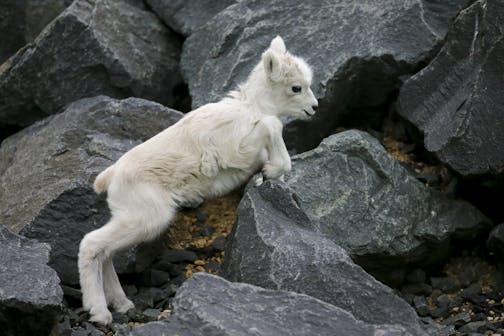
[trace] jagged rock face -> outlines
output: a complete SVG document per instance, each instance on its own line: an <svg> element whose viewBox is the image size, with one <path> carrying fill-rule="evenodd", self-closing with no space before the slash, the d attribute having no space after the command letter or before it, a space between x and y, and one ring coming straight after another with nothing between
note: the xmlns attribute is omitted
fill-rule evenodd
<svg viewBox="0 0 504 336"><path fill-rule="evenodd" d="M111 164L129 149L173 124L181 118L182 114L156 103L134 98L119 100L102 96L80 100L69 106L64 113L49 117L4 140L0 148L0 222L4 222L14 232L49 243L52 247L50 265L56 269L64 282L73 284L78 282L76 259L79 242L84 234L105 224L110 216L104 196L97 196L92 189L92 181L99 172ZM135 271L144 267L153 257L149 251L153 247L149 245L137 250L131 250L115 261L119 272Z"/></svg>
<svg viewBox="0 0 504 336"><path fill-rule="evenodd" d="M2 65L0 69L0 125L13 125L26 126L48 115L60 112L68 104L78 99L101 94L117 97L137 96L170 105L174 102L173 93L174 88L181 83L178 67L180 43L174 33L164 26L154 14L128 1L94 0L92 1L76 1L62 13L40 34L33 44L29 44Z"/></svg>
<svg viewBox="0 0 504 336"><path fill-rule="evenodd" d="M265 288L287 290L309 295L348 311L358 319L373 324L400 324L413 334L423 334L416 313L406 302L394 294L392 290L376 280L353 262L344 250L333 242L313 230L313 226L295 201L296 197L291 190L281 183L268 181L257 188L251 186L245 194L239 207L237 221L229 237L221 272L227 280L245 282Z"/></svg>
<svg viewBox="0 0 504 336"><path fill-rule="evenodd" d="M438 192L422 184L397 161L386 152L379 142L368 134L360 131L346 131L325 139L316 149L294 156L292 170L286 177L286 182L298 195L301 206L316 226L329 238L346 249L349 253L360 265L369 270L389 269L393 266L399 266L414 263L428 263L447 256L450 238L469 239L479 230L490 227L489 220L474 207L466 202L449 199Z"/></svg>
<svg viewBox="0 0 504 336"><path fill-rule="evenodd" d="M179 331L182 324L189 335L226 336L256 335L260 336L335 335L347 336L380 335L413 335L399 325L375 325L362 322L343 309L334 306L306 295L285 291L277 291L269 290L247 284L237 283L231 283L217 276L199 273L187 280L177 293L174 302L174 316L177 322L167 323L150 323L133 330L129 335L153 335L153 331L159 334L163 332L171 333L170 324L175 324Z"/></svg>
<svg viewBox="0 0 504 336"><path fill-rule="evenodd" d="M425 149L435 153L439 159L463 175L502 174L504 170L504 152L501 147L504 141L504 97L502 93L504 66L504 4L500 1L478 1L459 14L447 36L446 41L438 55L427 67L407 81L401 89L398 107L399 113L418 127L424 134Z"/></svg>
<svg viewBox="0 0 504 336"><path fill-rule="evenodd" d="M56 322L57 315L61 308L63 299L63 292L59 285L60 281L55 271L47 265L50 249L48 245L16 235L0 224L0 322L2 326L2 335L11 336L49 334Z"/></svg>
<svg viewBox="0 0 504 336"><path fill-rule="evenodd" d="M398 3L384 0L378 1L363 1L337 0L323 3L315 2L297 3L294 7L289 0L245 0L227 8L187 39L184 45L181 61L182 72L188 83L194 107L217 100L246 79L251 70L260 60L260 56L275 35L281 35L292 53L304 57L314 70L313 89L320 102L319 112L308 122L290 121L285 130L286 143L293 151L300 152L313 148L337 126L344 122L351 124L353 120L362 125L381 119L375 108L385 104L387 97L399 87L399 76L414 72L430 58L447 31L449 21L467 1L455 1L434 3L415 0ZM310 22L305 25L299 22Z"/></svg>
<svg viewBox="0 0 504 336"><path fill-rule="evenodd" d="M201 26L207 23L215 15L230 5L235 3L237 0L222 0L218 1L210 0L146 0L153 11L157 13L164 23L177 32L185 36L189 36Z"/></svg>

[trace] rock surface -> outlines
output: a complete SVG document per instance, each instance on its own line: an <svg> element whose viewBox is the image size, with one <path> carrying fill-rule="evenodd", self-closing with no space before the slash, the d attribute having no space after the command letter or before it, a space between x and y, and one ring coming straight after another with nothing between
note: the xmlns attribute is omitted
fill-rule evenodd
<svg viewBox="0 0 504 336"><path fill-rule="evenodd" d="M55 271L47 265L50 250L49 245L22 237L11 232L4 226L0 224L0 322L2 330L1 334L6 336L37 335L49 334L56 321L57 314L61 309L63 298L63 292L59 285L60 281Z"/></svg>
<svg viewBox="0 0 504 336"><path fill-rule="evenodd" d="M504 152L502 148L504 141L504 98L502 92L504 65L504 4L500 1L488 1L480 0L461 12L447 36L446 42L437 56L429 65L406 82L401 89L398 107L399 113L418 127L424 134L425 147L430 151L436 153L439 159L463 175L499 174L504 172Z"/></svg>
<svg viewBox="0 0 504 336"><path fill-rule="evenodd" d="M384 267L389 269L393 266L403 266L407 264L426 263L445 257L451 238L468 239L482 229L489 227L490 223L475 207L464 201L451 200L422 184L397 161L388 154L378 141L365 132L357 131L347 131L327 138L315 149L292 157L293 169L286 177L286 183L298 194L301 206L313 222L327 237L346 249L354 260L369 271L374 271Z"/></svg>
<svg viewBox="0 0 504 336"><path fill-rule="evenodd" d="M11 56L15 54L17 50L24 46L25 44L33 42L46 25L65 9L73 1L69 0L3 0L0 4L0 39L2 42L0 46L0 64L7 60Z"/></svg>
<svg viewBox="0 0 504 336"><path fill-rule="evenodd" d="M177 294L174 301L174 318L192 332L188 335L227 336L253 335L264 336L329 335L333 336L374 335L412 335L402 327L397 325L376 325L368 324L358 320L347 311L306 295L283 291L275 291L240 283L231 283L217 276L202 273L198 273L185 282ZM156 322L134 329L130 335L148 335L153 334L153 327L159 336L162 332L171 333L170 324L166 323L163 329L161 323Z"/></svg>
<svg viewBox="0 0 504 336"><path fill-rule="evenodd" d="M316 2L304 2L293 6L289 0L245 0L226 8L185 41L181 61L182 72L188 83L194 107L220 99L230 90L246 79L251 70L260 60L260 56L275 35L282 35L291 53L304 57L314 70L313 89L320 102L320 107L315 117L309 122L291 121L284 131L288 146L298 152L313 148L334 129L342 123L351 124L351 119L357 119L361 123L380 119L376 108L385 104L387 97L399 87L399 76L417 71L433 55L446 33L450 20L468 0L435 2L416 0L409 0L398 3L385 0L354 1L346 0L333 1L323 4ZM299 24L300 20L308 21L309 25Z"/></svg>
<svg viewBox="0 0 504 336"><path fill-rule="evenodd" d="M353 262L344 250L331 241L317 233L312 231L310 221L297 204L291 190L278 182L267 181L258 188L251 187L243 197L238 212L238 219L228 240L224 261L221 269L224 277L232 281L244 282L266 288L292 291L312 296L348 311L358 319L373 324L401 324L413 334L422 334L416 313L407 303L393 293L391 289L380 283Z"/></svg>
<svg viewBox="0 0 504 336"><path fill-rule="evenodd" d="M152 9L162 19L164 23L177 32L185 36L189 36L201 26L205 24L215 15L230 5L235 3L237 0L222 0L218 1L210 0L146 0L148 4Z"/></svg>
<svg viewBox="0 0 504 336"><path fill-rule="evenodd" d="M8 224L10 229L17 233L49 243L52 247L50 265L57 270L64 283L74 284L78 281L76 259L79 242L84 234L106 223L110 216L104 196L98 197L91 188L95 175L111 164L126 151L141 141L145 140L179 120L182 114L156 103L134 98L119 100L101 96L81 100L72 104L62 113L45 119L4 140L0 148L0 221ZM115 262L118 272L128 272L141 269L153 257L146 246L139 250L136 258L130 255L131 251Z"/></svg>
<svg viewBox="0 0 504 336"><path fill-rule="evenodd" d="M28 45L11 58L0 67L0 125L11 125L26 126L48 115L60 112L67 104L81 98L103 94L120 98L135 96L152 100L168 105L173 103L173 89L181 82L178 65L180 43L174 33L167 29L154 14L143 9L124 0L117 1L107 0L93 0L89 1L76 1L69 7L41 33L34 43Z"/></svg>

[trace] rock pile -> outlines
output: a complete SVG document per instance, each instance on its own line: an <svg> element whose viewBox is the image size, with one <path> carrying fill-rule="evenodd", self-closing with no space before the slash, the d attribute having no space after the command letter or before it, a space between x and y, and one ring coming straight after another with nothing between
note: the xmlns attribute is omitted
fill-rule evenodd
<svg viewBox="0 0 504 336"><path fill-rule="evenodd" d="M400 2L334 0L320 4L315 1L294 5L286 0L186 1L140 0L8 0L0 4L0 333L7 335L69 335L70 336L181 334L180 335L504 335L502 78L504 7L498 0L407 1ZM285 139L294 157L292 170L283 181L267 181L261 186L249 185L236 193L240 199L211 219L203 208L182 211L168 236L118 254L114 261L127 294L137 306L125 314L115 313L110 327L90 324L80 302L76 256L82 235L106 223L110 215L104 196L96 196L91 187L94 177L127 150L173 124L184 115L176 110L192 102L195 107L222 97L242 81L275 35L282 35L292 52L304 57L314 67L314 91L321 102L318 114L308 122L285 120ZM397 160L402 150L444 173L433 177L404 160ZM390 136L407 144L399 145L391 157Z"/></svg>

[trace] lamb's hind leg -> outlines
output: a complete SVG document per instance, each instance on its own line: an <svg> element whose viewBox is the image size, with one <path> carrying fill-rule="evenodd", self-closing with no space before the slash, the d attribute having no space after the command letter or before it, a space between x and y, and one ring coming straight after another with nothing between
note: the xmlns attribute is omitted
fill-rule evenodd
<svg viewBox="0 0 504 336"><path fill-rule="evenodd" d="M117 311L123 313L127 312L130 309L134 308L134 305L132 301L128 299L120 283L112 261L113 257L111 256L104 261L103 266L103 281L104 291L106 299L108 305L113 307Z"/></svg>
<svg viewBox="0 0 504 336"><path fill-rule="evenodd" d="M108 310L103 288L103 263L106 258L106 246L110 239L111 227L117 226L115 219L111 219L105 226L89 233L85 236L81 242L79 252L78 263L80 279L80 283L83 297L83 307L91 313L91 321L95 321L104 324L109 324L112 320L111 314Z"/></svg>
<svg viewBox="0 0 504 336"><path fill-rule="evenodd" d="M122 289L110 259L116 251L124 249L141 242L150 240L158 236L167 226L175 211L175 207L168 202L169 198L156 186L133 186L127 193L120 193L117 198L109 196L109 203L112 209L113 217L107 225L86 235L81 243L79 255L79 268L84 308L89 310L91 315L91 321L107 324L111 322L111 315L107 308L107 300L118 310L122 311L132 308L132 303L126 297Z"/></svg>

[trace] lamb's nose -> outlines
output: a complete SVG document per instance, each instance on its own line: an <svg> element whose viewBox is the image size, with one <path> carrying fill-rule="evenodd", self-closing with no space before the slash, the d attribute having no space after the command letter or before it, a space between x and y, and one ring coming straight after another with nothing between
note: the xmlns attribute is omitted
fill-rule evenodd
<svg viewBox="0 0 504 336"><path fill-rule="evenodd" d="M312 108L315 112L318 108L318 105L313 105Z"/></svg>

